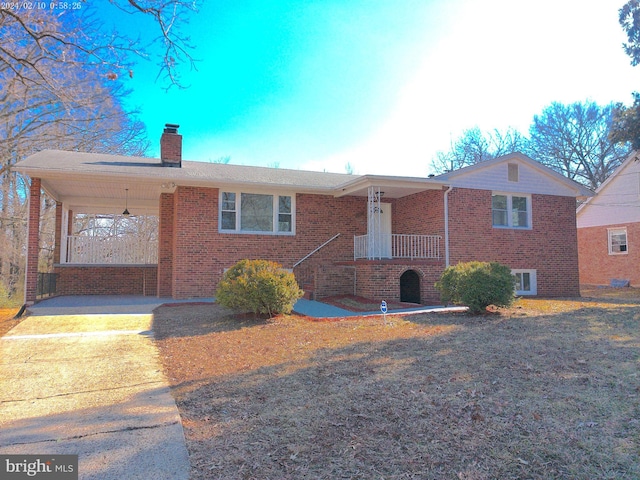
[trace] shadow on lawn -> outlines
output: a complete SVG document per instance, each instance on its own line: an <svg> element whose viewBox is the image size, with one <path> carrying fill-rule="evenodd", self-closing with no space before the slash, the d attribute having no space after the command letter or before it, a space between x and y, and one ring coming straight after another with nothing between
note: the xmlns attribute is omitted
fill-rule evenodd
<svg viewBox="0 0 640 480"><path fill-rule="evenodd" d="M158 340L174 337L190 337L204 335L219 332L233 331L267 324L269 320L250 313L246 314L238 314L217 304L195 305L183 304L179 306L161 307L154 311L153 323L152 328Z"/></svg>
<svg viewBox="0 0 640 480"><path fill-rule="evenodd" d="M404 317L419 324L456 326L446 333L381 341L354 342L341 348L313 350L307 357L176 385L175 389L188 438L194 478L464 478L639 478L640 458L635 445L640 431L637 366L640 355L638 308L622 307L614 309L590 308L541 317L453 316ZM285 342L280 348L295 348Z"/></svg>

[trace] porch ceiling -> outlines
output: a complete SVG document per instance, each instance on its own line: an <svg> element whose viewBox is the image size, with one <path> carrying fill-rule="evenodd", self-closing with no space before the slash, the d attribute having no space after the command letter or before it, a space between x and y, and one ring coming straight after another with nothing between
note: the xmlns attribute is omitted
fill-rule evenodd
<svg viewBox="0 0 640 480"><path fill-rule="evenodd" d="M42 178L42 188L54 199L63 203L65 207L77 213L105 213L118 214L122 212L126 206L133 215L149 214L154 215L158 213L159 198L161 193L174 191L171 184L164 184L160 181L154 182L143 182L133 178L107 179L93 176L93 177L80 178L76 177L70 178Z"/></svg>

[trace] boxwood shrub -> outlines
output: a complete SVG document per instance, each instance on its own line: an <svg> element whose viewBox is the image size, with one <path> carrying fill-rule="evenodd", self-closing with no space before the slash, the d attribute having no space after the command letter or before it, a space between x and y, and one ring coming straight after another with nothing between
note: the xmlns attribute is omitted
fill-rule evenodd
<svg viewBox="0 0 640 480"><path fill-rule="evenodd" d="M240 311L250 311L256 314L264 314L271 316L281 313L290 313L297 300L302 297L303 291L299 288L294 275L275 262L263 260L245 260L240 261L226 271L218 285L216 293L216 301L225 307Z"/></svg>
<svg viewBox="0 0 640 480"><path fill-rule="evenodd" d="M510 268L497 262L474 262L461 263L446 268L440 279L434 286L441 292L441 300L446 304L450 303L468 306L470 313L476 314L486 311L486 307L490 305L501 307L509 307L514 301L515 278L511 273Z"/></svg>

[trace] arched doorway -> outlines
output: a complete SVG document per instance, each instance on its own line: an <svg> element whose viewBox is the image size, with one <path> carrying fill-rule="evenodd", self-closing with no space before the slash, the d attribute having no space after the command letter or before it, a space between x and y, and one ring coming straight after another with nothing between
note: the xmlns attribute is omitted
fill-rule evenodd
<svg viewBox="0 0 640 480"><path fill-rule="evenodd" d="M407 270L400 276L400 298L401 302L414 303L420 304L420 276L415 270Z"/></svg>

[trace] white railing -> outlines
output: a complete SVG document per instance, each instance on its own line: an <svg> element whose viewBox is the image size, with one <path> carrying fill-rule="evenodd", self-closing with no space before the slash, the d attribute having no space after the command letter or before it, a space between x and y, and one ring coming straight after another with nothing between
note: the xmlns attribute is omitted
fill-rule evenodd
<svg viewBox="0 0 640 480"><path fill-rule="evenodd" d="M440 246L441 236L435 235L383 234L375 237L376 242L370 242L370 235L354 236L354 259L365 258L369 259L384 258L434 259L440 259Z"/></svg>
<svg viewBox="0 0 640 480"><path fill-rule="evenodd" d="M158 248L157 241L151 241L137 237L130 236L114 237L76 236L68 236L67 241L67 252L66 263L77 264L157 264L157 254Z"/></svg>

